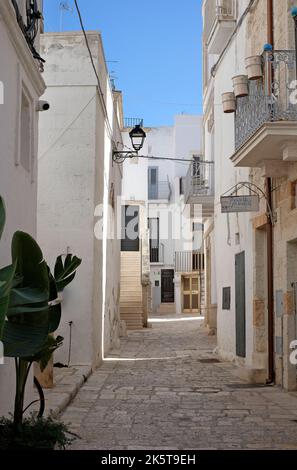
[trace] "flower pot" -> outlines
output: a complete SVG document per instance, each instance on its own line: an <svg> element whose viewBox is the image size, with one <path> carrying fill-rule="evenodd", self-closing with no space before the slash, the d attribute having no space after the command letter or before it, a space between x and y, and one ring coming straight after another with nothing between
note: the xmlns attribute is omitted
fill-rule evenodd
<svg viewBox="0 0 297 470"><path fill-rule="evenodd" d="M239 75L232 78L234 90L235 97L238 98L248 96L249 92L248 85L248 77L245 75Z"/></svg>
<svg viewBox="0 0 297 470"><path fill-rule="evenodd" d="M250 56L245 59L245 63L249 81L250 80L256 80L262 78L263 74L262 67L262 57L260 56Z"/></svg>
<svg viewBox="0 0 297 470"><path fill-rule="evenodd" d="M236 101L235 94L232 92L227 92L222 94L222 99L223 109L224 113L234 113L236 109Z"/></svg>

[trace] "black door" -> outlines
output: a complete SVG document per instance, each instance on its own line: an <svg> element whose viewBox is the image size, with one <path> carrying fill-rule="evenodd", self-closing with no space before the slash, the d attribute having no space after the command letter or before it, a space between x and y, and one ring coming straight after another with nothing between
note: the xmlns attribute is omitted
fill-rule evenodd
<svg viewBox="0 0 297 470"><path fill-rule="evenodd" d="M161 270L161 302L164 303L174 303L174 270Z"/></svg>
<svg viewBox="0 0 297 470"><path fill-rule="evenodd" d="M245 252L241 252L235 256L235 282L236 322L236 352L237 356L242 357L246 357L246 316L245 293Z"/></svg>
<svg viewBox="0 0 297 470"><path fill-rule="evenodd" d="M139 206L135 206L131 205L132 206L122 206L122 230L121 251L139 251Z"/></svg>

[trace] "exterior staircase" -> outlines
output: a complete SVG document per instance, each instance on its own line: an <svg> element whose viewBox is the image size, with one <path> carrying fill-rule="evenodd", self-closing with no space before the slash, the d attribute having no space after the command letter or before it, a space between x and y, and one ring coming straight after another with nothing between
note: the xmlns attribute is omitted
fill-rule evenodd
<svg viewBox="0 0 297 470"><path fill-rule="evenodd" d="M175 314L176 312L176 310L175 303L161 303L158 308L157 310L157 314Z"/></svg>

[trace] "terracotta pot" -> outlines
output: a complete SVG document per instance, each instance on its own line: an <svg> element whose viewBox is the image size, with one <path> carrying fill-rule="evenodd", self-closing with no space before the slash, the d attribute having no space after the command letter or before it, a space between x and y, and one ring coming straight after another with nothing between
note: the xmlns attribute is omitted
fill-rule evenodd
<svg viewBox="0 0 297 470"><path fill-rule="evenodd" d="M236 98L234 93L232 92L227 92L222 94L222 99L223 109L224 113L234 113L236 110Z"/></svg>
<svg viewBox="0 0 297 470"><path fill-rule="evenodd" d="M248 96L249 92L248 83L248 77L245 75L239 75L232 78L234 90L235 97L238 98Z"/></svg>
<svg viewBox="0 0 297 470"><path fill-rule="evenodd" d="M263 74L262 67L262 57L260 56L250 56L245 59L245 63L249 81L250 80L256 80L262 78Z"/></svg>

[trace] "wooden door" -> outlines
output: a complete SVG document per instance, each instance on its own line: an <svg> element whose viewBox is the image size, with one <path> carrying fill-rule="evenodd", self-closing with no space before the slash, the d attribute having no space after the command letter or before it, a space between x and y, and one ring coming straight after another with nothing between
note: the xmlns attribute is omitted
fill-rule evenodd
<svg viewBox="0 0 297 470"><path fill-rule="evenodd" d="M183 276L182 280L183 292L183 313L198 313L200 309L199 294L200 289L198 276Z"/></svg>
<svg viewBox="0 0 297 470"><path fill-rule="evenodd" d="M235 256L235 301L236 331L236 352L237 356L242 357L246 357L246 313L245 290L245 252L241 252Z"/></svg>

